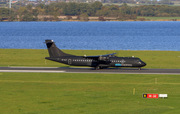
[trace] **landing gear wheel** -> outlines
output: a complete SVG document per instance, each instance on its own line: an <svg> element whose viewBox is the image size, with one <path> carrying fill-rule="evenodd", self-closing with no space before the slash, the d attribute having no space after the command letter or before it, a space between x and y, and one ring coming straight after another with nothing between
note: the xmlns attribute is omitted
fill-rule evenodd
<svg viewBox="0 0 180 114"><path fill-rule="evenodd" d="M103 69L103 67L101 66L98 67L101 69Z"/></svg>
<svg viewBox="0 0 180 114"><path fill-rule="evenodd" d="M99 70L99 68L101 67L97 66L96 65L95 70Z"/></svg>
<svg viewBox="0 0 180 114"><path fill-rule="evenodd" d="M141 67L139 67L138 69L140 72L141 68Z"/></svg>

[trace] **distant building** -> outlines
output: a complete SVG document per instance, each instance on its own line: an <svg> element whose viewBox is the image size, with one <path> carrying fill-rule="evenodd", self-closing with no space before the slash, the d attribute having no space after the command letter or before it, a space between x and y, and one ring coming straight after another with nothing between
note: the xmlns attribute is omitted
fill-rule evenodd
<svg viewBox="0 0 180 114"><path fill-rule="evenodd" d="M94 0L97 1L101 2L101 0Z"/></svg>
<svg viewBox="0 0 180 114"><path fill-rule="evenodd" d="M11 1L12 4L17 3L17 1Z"/></svg>

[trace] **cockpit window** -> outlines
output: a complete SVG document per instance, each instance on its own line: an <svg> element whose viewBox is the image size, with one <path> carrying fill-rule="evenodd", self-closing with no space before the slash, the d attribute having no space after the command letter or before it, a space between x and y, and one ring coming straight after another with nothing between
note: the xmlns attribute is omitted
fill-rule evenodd
<svg viewBox="0 0 180 114"><path fill-rule="evenodd" d="M139 62L143 61L140 59L135 60L138 62Z"/></svg>

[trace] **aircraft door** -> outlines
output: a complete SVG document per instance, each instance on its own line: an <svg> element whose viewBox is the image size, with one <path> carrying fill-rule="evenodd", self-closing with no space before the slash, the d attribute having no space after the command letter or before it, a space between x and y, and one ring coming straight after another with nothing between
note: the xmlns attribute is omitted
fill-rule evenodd
<svg viewBox="0 0 180 114"><path fill-rule="evenodd" d="M71 59L68 59L68 64L71 65Z"/></svg>

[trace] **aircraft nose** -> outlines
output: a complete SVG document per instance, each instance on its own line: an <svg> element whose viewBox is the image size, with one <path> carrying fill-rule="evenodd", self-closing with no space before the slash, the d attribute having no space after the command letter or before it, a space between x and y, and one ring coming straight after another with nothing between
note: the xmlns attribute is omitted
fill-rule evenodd
<svg viewBox="0 0 180 114"><path fill-rule="evenodd" d="M144 62L142 62L142 66L146 66L146 63Z"/></svg>

